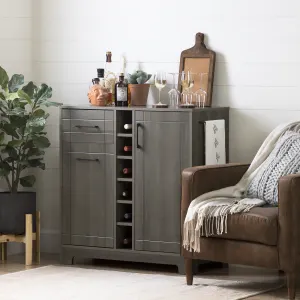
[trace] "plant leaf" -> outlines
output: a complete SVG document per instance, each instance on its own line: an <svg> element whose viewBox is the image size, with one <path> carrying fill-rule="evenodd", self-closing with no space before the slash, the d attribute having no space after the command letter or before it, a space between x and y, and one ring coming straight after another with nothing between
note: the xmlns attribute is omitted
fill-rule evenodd
<svg viewBox="0 0 300 300"><path fill-rule="evenodd" d="M30 148L27 153L28 158L29 157L36 156L41 156L45 154L45 151L39 149L34 147L35 148Z"/></svg>
<svg viewBox="0 0 300 300"><path fill-rule="evenodd" d="M8 84L9 78L6 71L0 66L0 87L1 85L2 89L6 89Z"/></svg>
<svg viewBox="0 0 300 300"><path fill-rule="evenodd" d="M50 142L47 138L43 136L39 136L39 137L34 138L33 142L36 147L39 148L48 148L50 146Z"/></svg>
<svg viewBox="0 0 300 300"><path fill-rule="evenodd" d="M52 97L52 88L45 84L43 84L39 87L38 87L34 94L34 98L35 104L44 104L42 103L48 100L48 99Z"/></svg>
<svg viewBox="0 0 300 300"><path fill-rule="evenodd" d="M19 98L19 96L17 92L13 92L15 93L9 93L6 98L6 100L14 100Z"/></svg>
<svg viewBox="0 0 300 300"><path fill-rule="evenodd" d="M3 153L7 153L9 156L15 160L18 160L19 158L19 157L18 153L16 149L8 145L2 150Z"/></svg>
<svg viewBox="0 0 300 300"><path fill-rule="evenodd" d="M56 102L50 101L46 101L42 104L45 105L47 107L53 106L56 107L63 105L64 104Z"/></svg>
<svg viewBox="0 0 300 300"><path fill-rule="evenodd" d="M32 99L33 98L35 89L37 89L37 86L35 85L34 84L31 80L27 85L23 86L22 90Z"/></svg>
<svg viewBox="0 0 300 300"><path fill-rule="evenodd" d="M20 184L24 187L32 187L34 184L36 180L35 176L33 175L30 175L22 177L20 179Z"/></svg>
<svg viewBox="0 0 300 300"><path fill-rule="evenodd" d="M7 162L0 162L0 176L3 176L1 177L9 175L9 172L10 174L12 168L11 167Z"/></svg>
<svg viewBox="0 0 300 300"><path fill-rule="evenodd" d="M4 132L8 135L12 136L18 139L19 137L14 128L11 124L7 123L6 123L2 125L2 128Z"/></svg>
<svg viewBox="0 0 300 300"><path fill-rule="evenodd" d="M20 74L14 74L8 83L9 92L12 93L16 93L18 90L20 86L24 84L24 75Z"/></svg>
<svg viewBox="0 0 300 300"><path fill-rule="evenodd" d="M42 131L44 128L46 123L46 119L43 117L35 117L37 118L32 118L28 120L26 127L26 131L29 132L37 132L35 133Z"/></svg>
<svg viewBox="0 0 300 300"><path fill-rule="evenodd" d="M38 158L36 159L29 159L28 162L29 166L32 167L38 167L44 170L45 170L45 163L42 162L42 158Z"/></svg>
<svg viewBox="0 0 300 300"><path fill-rule="evenodd" d="M6 133L2 132L0 134L0 144L2 144L4 140L5 136L5 134Z"/></svg>
<svg viewBox="0 0 300 300"><path fill-rule="evenodd" d="M5 100L6 99L4 94L1 92L0 93L0 99Z"/></svg>
<svg viewBox="0 0 300 300"><path fill-rule="evenodd" d="M10 147L19 147L22 143L26 142L25 141L21 139L22 140L13 140L8 142L7 145Z"/></svg>
<svg viewBox="0 0 300 300"><path fill-rule="evenodd" d="M20 90L18 91L18 95L21 99L25 99L28 103L28 104L32 104L32 101L30 97L27 93L22 90Z"/></svg>
<svg viewBox="0 0 300 300"><path fill-rule="evenodd" d="M35 117L42 117L46 115L46 112L42 109L38 109L34 111L32 115Z"/></svg>

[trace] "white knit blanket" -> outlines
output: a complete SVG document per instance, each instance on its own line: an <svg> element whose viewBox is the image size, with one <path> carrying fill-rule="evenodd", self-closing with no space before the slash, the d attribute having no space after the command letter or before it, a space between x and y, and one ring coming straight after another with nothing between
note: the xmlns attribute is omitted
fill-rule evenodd
<svg viewBox="0 0 300 300"><path fill-rule="evenodd" d="M261 167L263 163L272 151L278 140L287 130L298 130L300 125L300 121L296 121L280 125L272 131L262 144L248 169L240 181L234 186L228 187L201 195L192 201L190 205L185 219L183 233L183 244L184 248L190 251L200 252L200 237L204 235L209 236L215 234L220 234L227 233L227 215L249 211L251 208L265 205L265 201L258 199L242 198L248 186Z"/></svg>

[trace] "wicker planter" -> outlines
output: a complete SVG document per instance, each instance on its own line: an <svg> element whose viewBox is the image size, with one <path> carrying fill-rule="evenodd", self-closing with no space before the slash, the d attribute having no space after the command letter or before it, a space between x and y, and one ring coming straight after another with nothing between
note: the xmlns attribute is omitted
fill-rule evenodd
<svg viewBox="0 0 300 300"><path fill-rule="evenodd" d="M25 214L33 214L33 232L35 232L35 226L36 204L36 193L32 192L25 192L11 193L5 192L0 194L0 234L14 234L19 235L25 233Z"/></svg>
<svg viewBox="0 0 300 300"><path fill-rule="evenodd" d="M133 106L146 106L147 104L147 100L149 92L150 84L129 84L129 90L131 102L132 107Z"/></svg>

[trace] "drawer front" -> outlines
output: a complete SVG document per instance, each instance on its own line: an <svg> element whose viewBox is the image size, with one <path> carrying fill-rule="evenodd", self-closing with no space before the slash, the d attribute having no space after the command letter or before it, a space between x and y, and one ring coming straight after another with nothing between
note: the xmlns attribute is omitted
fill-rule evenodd
<svg viewBox="0 0 300 300"><path fill-rule="evenodd" d="M61 130L64 132L71 132L92 133L113 133L114 131L114 125L113 121L97 120L84 120L76 119L68 120L64 119L63 121L62 119L62 126Z"/></svg>
<svg viewBox="0 0 300 300"><path fill-rule="evenodd" d="M95 120L113 120L114 118L114 114L112 110L100 109L71 109L70 112L70 118L73 119ZM67 116L67 113L64 113L64 115Z"/></svg>
<svg viewBox="0 0 300 300"><path fill-rule="evenodd" d="M107 144L114 144L114 138L113 134L95 133L78 133L74 132L68 133L64 132L66 133L63 133L63 140L64 142L75 143L88 143Z"/></svg>
<svg viewBox="0 0 300 300"><path fill-rule="evenodd" d="M64 142L62 146L63 148L63 152L66 153L74 152L85 153L99 153L114 154L114 146L113 144L109 144L89 143L76 143Z"/></svg>

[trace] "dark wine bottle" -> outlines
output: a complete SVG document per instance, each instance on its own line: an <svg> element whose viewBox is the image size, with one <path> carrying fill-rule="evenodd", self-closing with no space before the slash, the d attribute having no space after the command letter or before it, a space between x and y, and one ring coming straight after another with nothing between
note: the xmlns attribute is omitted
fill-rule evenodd
<svg viewBox="0 0 300 300"><path fill-rule="evenodd" d="M124 168L123 170L123 174L126 175L132 174L131 173L131 168Z"/></svg>
<svg viewBox="0 0 300 300"><path fill-rule="evenodd" d="M125 130L132 130L132 124L125 124L124 127Z"/></svg>
<svg viewBox="0 0 300 300"><path fill-rule="evenodd" d="M128 198L129 196L129 192L128 191L124 191L123 190L122 195L124 198Z"/></svg>
<svg viewBox="0 0 300 300"><path fill-rule="evenodd" d="M132 146L124 146L124 152L131 152L132 150Z"/></svg>
<svg viewBox="0 0 300 300"><path fill-rule="evenodd" d="M129 246L130 244L131 246L132 240L131 238L130 238L124 238L123 241L123 245Z"/></svg>
<svg viewBox="0 0 300 300"><path fill-rule="evenodd" d="M123 106L127 107L128 105L128 86L126 82L124 80L124 75L122 72L119 77L119 83L118 81L115 85L115 106Z"/></svg>
<svg viewBox="0 0 300 300"><path fill-rule="evenodd" d="M132 219L132 213L125 213L124 215L124 219L127 221L131 221Z"/></svg>

